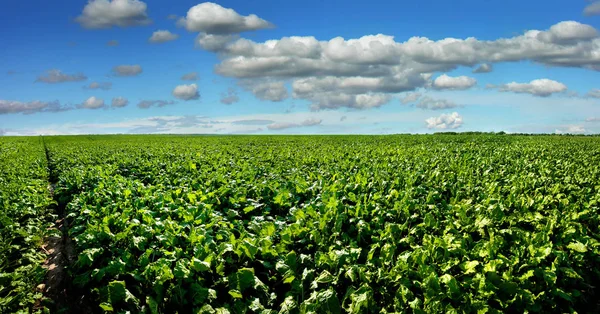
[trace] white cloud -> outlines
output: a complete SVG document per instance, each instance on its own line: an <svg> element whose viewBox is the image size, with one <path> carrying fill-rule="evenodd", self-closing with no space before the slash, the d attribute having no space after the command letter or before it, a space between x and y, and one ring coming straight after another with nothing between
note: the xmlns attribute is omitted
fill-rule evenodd
<svg viewBox="0 0 600 314"><path fill-rule="evenodd" d="M431 117L425 120L428 129L455 129L461 127L463 123L463 118L456 112L449 114L443 114L437 117Z"/></svg>
<svg viewBox="0 0 600 314"><path fill-rule="evenodd" d="M46 75L42 75L38 76L36 82L40 82L52 84L59 83L70 82L74 82L87 80L87 76L81 73L73 74L72 75L63 73L60 70L55 69L47 71Z"/></svg>
<svg viewBox="0 0 600 314"><path fill-rule="evenodd" d="M465 90L471 88L477 84L477 80L473 78L465 76L452 77L445 74L443 74L436 78L433 82L433 87L436 89L441 90L445 89L450 90Z"/></svg>
<svg viewBox="0 0 600 314"><path fill-rule="evenodd" d="M472 71L472 73L488 73L493 71L493 65L486 63L480 64L477 68Z"/></svg>
<svg viewBox="0 0 600 314"><path fill-rule="evenodd" d="M179 34L174 34L167 30L156 30L149 39L148 41L151 43L163 43L175 40L179 38Z"/></svg>
<svg viewBox="0 0 600 314"><path fill-rule="evenodd" d="M142 67L139 65L121 65L113 67L113 71L112 69L114 75L123 77L130 76L136 76L143 72Z"/></svg>
<svg viewBox="0 0 600 314"><path fill-rule="evenodd" d="M31 114L39 112L57 112L66 111L74 108L66 106L61 106L58 101L50 102L38 101L40 100L25 102L6 100L0 100L0 115L5 114Z"/></svg>
<svg viewBox="0 0 600 314"><path fill-rule="evenodd" d="M309 118L299 123L287 122L283 122L273 123L266 126L270 130L279 130L292 128L305 127L315 126L320 124L322 123L322 119L313 118Z"/></svg>
<svg viewBox="0 0 600 314"><path fill-rule="evenodd" d="M221 96L220 102L227 105L231 104L236 103L239 101L239 98L235 89L231 88L230 87L227 91L227 92L222 93Z"/></svg>
<svg viewBox="0 0 600 314"><path fill-rule="evenodd" d="M553 25L547 32L540 32L537 36L539 40L552 43L561 44L572 44L577 42L590 40L598 37L598 33L594 27L574 21L566 21Z"/></svg>
<svg viewBox="0 0 600 314"><path fill-rule="evenodd" d="M88 109L95 109L104 108L105 106L104 100L93 96L91 97L90 97L80 105L78 105L79 108Z"/></svg>
<svg viewBox="0 0 600 314"><path fill-rule="evenodd" d="M197 72L189 72L191 73L184 74L181 78L181 80L191 81L195 81L199 79L198 74Z"/></svg>
<svg viewBox="0 0 600 314"><path fill-rule="evenodd" d="M111 106L114 108L121 108L127 106L129 103L128 99L123 97L116 97L112 99L112 101Z"/></svg>
<svg viewBox="0 0 600 314"><path fill-rule="evenodd" d="M586 132L586 129L581 125L569 125L562 128L554 130L556 134L581 134Z"/></svg>
<svg viewBox="0 0 600 314"><path fill-rule="evenodd" d="M153 107L166 107L164 106L175 104L175 102L174 101L156 100L141 100L137 105L138 108L143 109L147 109Z"/></svg>
<svg viewBox="0 0 600 314"><path fill-rule="evenodd" d="M195 100L200 98L200 97L197 84L191 84L187 85L182 85L176 86L172 93L173 96L180 99L188 101L189 100Z"/></svg>
<svg viewBox="0 0 600 314"><path fill-rule="evenodd" d="M567 86L562 83L553 80L547 79L537 79L527 83L521 83L513 82L496 86L490 86L504 92L525 93L535 95L535 96L546 97L556 93L561 93L567 91Z"/></svg>
<svg viewBox="0 0 600 314"><path fill-rule="evenodd" d="M234 40L240 37L237 35L217 35L213 34L199 33L195 40L196 46L209 51L218 52L224 49L228 44Z"/></svg>
<svg viewBox="0 0 600 314"><path fill-rule="evenodd" d="M289 113L264 113L221 116L158 116L142 118L125 118L113 117L109 122L56 124L50 120L44 124L40 125L35 131L55 129L59 134L96 134L119 133L137 133L214 134L249 133L255 132L257 128L263 128L266 133L284 133L288 132L314 134L336 133L371 134L380 133L379 129L372 127L375 123L395 125L400 128L395 132L422 132L425 127L417 121L424 121L430 113L422 110L417 110L402 112L348 110L344 111L323 110L318 112L302 111L296 111ZM265 126L276 123L290 123L306 126L289 129L275 130L270 131ZM165 106L174 102L158 101L144 101L151 107ZM308 125L316 124L321 119L320 127L308 127ZM12 131L22 134L29 131L20 129Z"/></svg>
<svg viewBox="0 0 600 314"><path fill-rule="evenodd" d="M586 95L587 97L594 98L600 98L600 89L591 89Z"/></svg>
<svg viewBox="0 0 600 314"><path fill-rule="evenodd" d="M109 28L114 26L123 27L147 25L153 22L148 18L147 11L147 6L144 2L136 0L90 0L84 8L82 14L75 19L79 23L85 28L92 29L98 29Z"/></svg>
<svg viewBox="0 0 600 314"><path fill-rule="evenodd" d="M179 19L178 24L185 27L188 31L197 32L203 32L209 34L231 34L268 28L273 27L270 23L253 14L246 16L242 16L232 9L225 8L215 3L207 2L196 5L188 10L186 17Z"/></svg>
<svg viewBox="0 0 600 314"><path fill-rule="evenodd" d="M380 34L365 36L355 39L334 38L328 41L320 41L313 37L287 37L258 43L244 38L219 40L210 49L218 52L222 60L216 67L216 72L224 76L245 80L291 83L294 97L315 103L315 99L330 99L335 94L343 94L337 100L345 97L350 103L336 105L336 107L354 107L353 96L369 94L395 94L429 86L432 73L447 72L462 66L472 67L479 64L482 71L488 71L495 62L531 61L550 66L573 67L600 70L600 40L591 26L571 21L557 23L545 31L531 30L517 36L484 41L473 38L460 39L450 38L435 41L422 37L415 37L403 42L396 42L393 37ZM474 85L472 78L449 80L442 76L438 81L437 87L459 89Z"/></svg>
<svg viewBox="0 0 600 314"><path fill-rule="evenodd" d="M600 117L591 117L589 118L588 118L584 121L587 122L591 122L595 123L596 122L600 122Z"/></svg>
<svg viewBox="0 0 600 314"><path fill-rule="evenodd" d="M402 98L400 100L402 104L407 104L416 102L422 96L420 93L412 92L414 93L409 93L407 94Z"/></svg>
<svg viewBox="0 0 600 314"><path fill-rule="evenodd" d="M244 120L236 120L231 122L232 124L239 125L266 125L271 124L276 122L272 120L260 119L246 119Z"/></svg>
<svg viewBox="0 0 600 314"><path fill-rule="evenodd" d="M438 110L449 109L458 107L458 105L451 101L444 99L435 99L428 96L424 96L416 105L417 108L429 110Z"/></svg>
<svg viewBox="0 0 600 314"><path fill-rule="evenodd" d="M260 83L249 83L248 85L251 91L258 99L271 101L275 102L279 102L284 100L288 98L288 91L285 86L283 82L262 82Z"/></svg>
<svg viewBox="0 0 600 314"><path fill-rule="evenodd" d="M588 16L599 15L600 15L600 1L596 1L592 3L585 7L584 11L584 15Z"/></svg>
<svg viewBox="0 0 600 314"><path fill-rule="evenodd" d="M93 82L84 88L90 89L94 89L109 90L112 88L112 83L110 82Z"/></svg>

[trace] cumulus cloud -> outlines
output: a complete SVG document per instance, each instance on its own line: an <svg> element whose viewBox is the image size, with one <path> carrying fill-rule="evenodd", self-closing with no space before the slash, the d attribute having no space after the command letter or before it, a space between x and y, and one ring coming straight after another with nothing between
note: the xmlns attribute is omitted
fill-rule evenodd
<svg viewBox="0 0 600 314"><path fill-rule="evenodd" d="M220 101L221 103L229 105L230 104L237 103L239 100L239 98L235 89L231 88L230 88L226 91L228 92L221 93L221 97Z"/></svg>
<svg viewBox="0 0 600 314"><path fill-rule="evenodd" d="M453 77L443 74L435 79L433 82L433 88L440 90L465 90L470 88L476 85L477 83L476 79L470 77L464 76Z"/></svg>
<svg viewBox="0 0 600 314"><path fill-rule="evenodd" d="M119 45L119 41L115 40L111 40L107 42L107 46L117 46Z"/></svg>
<svg viewBox="0 0 600 314"><path fill-rule="evenodd" d="M112 83L110 82L93 82L84 88L89 89L93 90L96 89L106 90L110 90L112 87Z"/></svg>
<svg viewBox="0 0 600 314"><path fill-rule="evenodd" d="M200 95L198 91L198 87L197 84L193 84L185 85L186 84L182 85L176 86L172 92L172 95L175 97L186 101L191 100L195 100L200 98Z"/></svg>
<svg viewBox="0 0 600 314"><path fill-rule="evenodd" d="M60 70L55 69L47 71L46 75L41 75L37 78L36 82L40 82L52 84L59 83L70 82L74 82L87 80L87 76L81 73L75 74L71 74L73 75L62 73Z"/></svg>
<svg viewBox="0 0 600 314"><path fill-rule="evenodd" d="M179 38L179 34L174 34L167 30L157 30L159 31L155 31L149 39L148 42L157 44L159 43L163 43L175 40Z"/></svg>
<svg viewBox="0 0 600 314"><path fill-rule="evenodd" d="M171 105L175 103L174 101L154 100L141 100L137 105L137 107L143 109L147 109L153 107L163 107L169 105Z"/></svg>
<svg viewBox="0 0 600 314"><path fill-rule="evenodd" d="M416 105L417 108L429 110L436 110L449 109L458 107L458 105L451 101L443 99L435 99L428 96L424 96L424 97L420 99L418 103Z"/></svg>
<svg viewBox="0 0 600 314"><path fill-rule="evenodd" d="M553 80L547 79L537 79L527 83L522 83L512 82L507 84L503 84L498 86L489 86L495 88L502 92L525 93L541 97L547 97L553 94L557 93L561 93L567 91L567 86L562 83Z"/></svg>
<svg viewBox="0 0 600 314"><path fill-rule="evenodd" d="M199 79L197 72L189 72L191 73L184 74L181 78L181 80L191 81L195 81Z"/></svg>
<svg viewBox="0 0 600 314"><path fill-rule="evenodd" d="M143 72L141 65L120 65L118 66L113 67L112 71L115 76L127 77L128 76L136 76Z"/></svg>
<svg viewBox="0 0 600 314"><path fill-rule="evenodd" d="M113 98L111 103L111 107L116 108L121 108L127 106L129 103L128 99L123 97L117 97Z"/></svg>
<svg viewBox="0 0 600 314"><path fill-rule="evenodd" d="M587 97L594 98L600 98L600 89L591 89L586 95Z"/></svg>
<svg viewBox="0 0 600 314"><path fill-rule="evenodd" d="M428 129L455 129L461 127L463 123L463 118L456 112L448 114L443 114L437 117L431 117L425 120Z"/></svg>
<svg viewBox="0 0 600 314"><path fill-rule="evenodd" d="M322 123L322 119L313 118L309 118L301 122L302 123L283 122L273 123L266 126L270 130L279 130L291 128L307 127L314 126L318 125Z"/></svg>
<svg viewBox="0 0 600 314"><path fill-rule="evenodd" d="M581 134L586 132L586 129L581 125L569 125L562 128L554 130L556 134Z"/></svg>
<svg viewBox="0 0 600 314"><path fill-rule="evenodd" d="M492 65L487 63L480 64L477 68L472 71L472 73L489 73L493 71L493 67Z"/></svg>
<svg viewBox="0 0 600 314"><path fill-rule="evenodd" d="M31 114L39 112L60 112L74 109L70 106L63 106L57 101L50 102L38 101L40 100L25 102L6 100L0 100L0 115L5 114Z"/></svg>
<svg viewBox="0 0 600 314"><path fill-rule="evenodd" d="M288 91L283 82L260 82L262 83L250 84L246 84L249 86L250 90L258 99L271 101L275 102L279 102L284 100L288 98Z"/></svg>
<svg viewBox="0 0 600 314"><path fill-rule="evenodd" d="M178 25L185 27L188 31L195 32L201 32L209 34L231 34L268 28L273 27L270 23L253 14L246 16L242 16L232 9L223 7L215 3L207 2L196 5L189 9L186 17L179 18Z"/></svg>
<svg viewBox="0 0 600 314"><path fill-rule="evenodd" d="M598 37L598 31L592 26L573 21L564 21L552 26L548 31L537 34L538 39L545 42L560 44L574 44L578 42L591 40Z"/></svg>
<svg viewBox="0 0 600 314"><path fill-rule="evenodd" d="M505 62L531 61L549 66L574 67L600 71L600 40L592 26L570 21L555 24L546 30L531 30L514 37L489 40L447 38L435 41L424 37L414 37L402 42L397 41L391 36L381 35L370 35L355 39L334 38L327 41L320 41L313 37L286 37L261 43L242 38L212 39L207 41L218 42L210 48L218 53L222 60L215 68L216 72L224 76L245 80L291 83L294 97L307 100L314 104L317 100L337 98L335 107L356 107L355 96L362 95L387 95L410 91L430 86L432 73L448 72L461 66L473 67L480 64L481 70L489 70L494 63ZM437 86L458 89L473 85L473 78L449 80L442 77ZM348 103L338 103L342 99L347 99ZM449 81L448 85L441 84L445 80Z"/></svg>
<svg viewBox="0 0 600 314"><path fill-rule="evenodd" d="M93 96L91 97L90 97L81 104L77 106L79 107L77 108L88 109L97 109L104 108L105 106L104 100Z"/></svg>
<svg viewBox="0 0 600 314"><path fill-rule="evenodd" d="M413 92L415 93L409 93L407 94L402 98L400 100L402 104L407 104L416 102L422 95L419 93Z"/></svg>
<svg viewBox="0 0 600 314"><path fill-rule="evenodd" d="M195 42L196 46L206 50L214 52L218 52L224 49L228 44L234 40L240 37L237 35L220 35L201 33L196 37Z"/></svg>
<svg viewBox="0 0 600 314"><path fill-rule="evenodd" d="M147 7L146 3L138 0L90 0L84 8L82 14L75 19L82 27L89 29L98 29L109 28L114 26L125 27L147 25L152 22L149 18L146 11Z"/></svg>
<svg viewBox="0 0 600 314"><path fill-rule="evenodd" d="M313 102L310 107L312 111L317 111L327 109L335 109L343 107L362 110L365 109L377 108L391 101L392 95L377 93L360 94L356 95L331 92L326 93L320 93L313 96L309 99Z"/></svg>
<svg viewBox="0 0 600 314"><path fill-rule="evenodd" d="M588 16L599 15L600 15L600 1L595 1L585 7L584 11L584 15Z"/></svg>

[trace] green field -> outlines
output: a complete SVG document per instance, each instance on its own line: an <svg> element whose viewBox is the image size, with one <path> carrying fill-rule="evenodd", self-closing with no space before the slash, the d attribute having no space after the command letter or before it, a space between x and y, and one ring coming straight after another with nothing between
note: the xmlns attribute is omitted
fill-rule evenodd
<svg viewBox="0 0 600 314"><path fill-rule="evenodd" d="M205 313L445 313L600 312L600 137L481 135L400 135L390 136L158 136L0 137L0 313L26 312ZM44 264L48 238L62 239L65 270L57 292L38 287L49 282Z"/></svg>

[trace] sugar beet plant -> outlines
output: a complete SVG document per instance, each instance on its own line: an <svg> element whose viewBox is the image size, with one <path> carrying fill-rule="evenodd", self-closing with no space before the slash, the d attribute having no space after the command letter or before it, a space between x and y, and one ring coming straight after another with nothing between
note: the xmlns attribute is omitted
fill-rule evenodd
<svg viewBox="0 0 600 314"><path fill-rule="evenodd" d="M264 137L103 136L46 138L49 160L58 181L54 196L66 210L70 236L74 241L78 259L71 267L71 291L93 311L123 313L407 313L600 312L598 285L600 281L599 207L600 193L600 143L597 138L437 135L433 136Z"/></svg>
<svg viewBox="0 0 600 314"><path fill-rule="evenodd" d="M36 291L36 287L43 282L45 273L42 264L46 257L41 248L44 236L48 235L47 227L51 225L52 215L49 209L53 203L48 186L48 171L44 147L40 138L22 138L0 137L0 313L26 313L34 310L34 305L42 296L40 292ZM37 306L38 311L42 307Z"/></svg>

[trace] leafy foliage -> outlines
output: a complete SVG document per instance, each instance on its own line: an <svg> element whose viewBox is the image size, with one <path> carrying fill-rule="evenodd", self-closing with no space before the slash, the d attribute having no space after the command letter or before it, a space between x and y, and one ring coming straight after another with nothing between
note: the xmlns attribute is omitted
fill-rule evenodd
<svg viewBox="0 0 600 314"><path fill-rule="evenodd" d="M71 268L78 290L90 295L98 311L161 313L260 313L427 313L450 312L480 313L523 312L599 312L597 283L600 279L599 209L600 193L600 142L593 138L470 135L432 136L262 137L118 136L54 137L46 139L51 162L57 171L57 196L66 207L79 259Z"/></svg>
<svg viewBox="0 0 600 314"><path fill-rule="evenodd" d="M40 138L26 138L0 137L0 313L10 313L34 311L34 303L42 296L34 288L44 280L45 271L41 266L45 258L40 247L51 220L49 208L53 203L48 187L48 170L45 153L44 146Z"/></svg>

